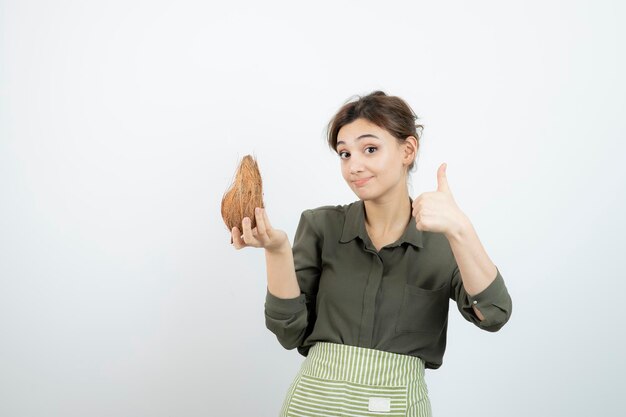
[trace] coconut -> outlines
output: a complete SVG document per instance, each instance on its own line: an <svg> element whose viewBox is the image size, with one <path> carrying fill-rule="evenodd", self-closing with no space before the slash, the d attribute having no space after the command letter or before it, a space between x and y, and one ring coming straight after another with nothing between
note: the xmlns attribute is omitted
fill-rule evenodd
<svg viewBox="0 0 626 417"><path fill-rule="evenodd" d="M242 159L236 172L235 177L230 187L224 194L221 204L221 213L227 228L231 232L233 227L237 226L243 233L242 221L245 216L251 218L251 228L256 227L255 208L258 207L264 208L263 200L262 181L256 158L246 154Z"/></svg>

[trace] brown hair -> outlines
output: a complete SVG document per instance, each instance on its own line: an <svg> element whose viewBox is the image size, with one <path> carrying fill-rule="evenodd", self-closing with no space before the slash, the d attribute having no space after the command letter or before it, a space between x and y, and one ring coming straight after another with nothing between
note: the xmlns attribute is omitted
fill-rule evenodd
<svg viewBox="0 0 626 417"><path fill-rule="evenodd" d="M330 121L327 127L327 141L330 148L336 153L338 131L344 126L359 118L363 118L387 131L402 144L408 136L416 137L418 150L423 126L415 123L418 117L404 100L395 96L389 96L382 91L377 90L365 96L356 96L359 100L353 101L349 100L344 104ZM411 171L415 165L415 159L408 168L407 172Z"/></svg>

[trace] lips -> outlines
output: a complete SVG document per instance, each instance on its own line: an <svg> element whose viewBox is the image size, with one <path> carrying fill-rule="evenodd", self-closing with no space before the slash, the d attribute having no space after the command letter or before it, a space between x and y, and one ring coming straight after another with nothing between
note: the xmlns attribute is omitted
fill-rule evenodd
<svg viewBox="0 0 626 417"><path fill-rule="evenodd" d="M372 177L368 177L370 178L366 178L353 181L353 183L357 186L362 186L366 184Z"/></svg>

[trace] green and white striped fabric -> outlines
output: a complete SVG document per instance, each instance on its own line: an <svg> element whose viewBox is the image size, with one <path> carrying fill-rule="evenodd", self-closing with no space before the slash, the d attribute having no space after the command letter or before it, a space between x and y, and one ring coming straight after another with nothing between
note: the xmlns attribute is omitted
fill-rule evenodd
<svg viewBox="0 0 626 417"><path fill-rule="evenodd" d="M327 342L317 342L310 350L288 391L280 413L279 417L337 417L394 416L431 417L432 413L426 385L424 379L424 361L420 358L377 350Z"/></svg>

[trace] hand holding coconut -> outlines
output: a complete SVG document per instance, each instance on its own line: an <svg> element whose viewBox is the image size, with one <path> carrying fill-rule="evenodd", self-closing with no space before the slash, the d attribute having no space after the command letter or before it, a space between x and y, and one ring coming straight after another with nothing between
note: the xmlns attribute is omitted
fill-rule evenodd
<svg viewBox="0 0 626 417"><path fill-rule="evenodd" d="M291 251L287 235L283 230L274 229L271 224L264 208L256 207L255 209L256 227L251 228L251 220L248 216L243 219L243 236L237 226L233 227L231 232L234 246L237 250L247 246L256 247L262 247L271 252L276 252L286 248Z"/></svg>
<svg viewBox="0 0 626 417"><path fill-rule="evenodd" d="M262 181L256 159L247 154L241 161L237 170L233 183L222 199L221 210L222 216L227 227L231 233L231 242L237 250L247 246L256 247L262 247L269 251L275 251L286 248L291 250L286 233L280 230L272 228L266 213L263 202Z"/></svg>
<svg viewBox="0 0 626 417"><path fill-rule="evenodd" d="M271 295L281 298L288 299L300 296L301 291L296 277L291 245L285 232L272 227L262 201L262 185L261 176L255 159L248 155L242 159L233 184L223 197L221 210L224 221L231 234L231 242L236 249L247 247L264 247L267 266L267 289Z"/></svg>

